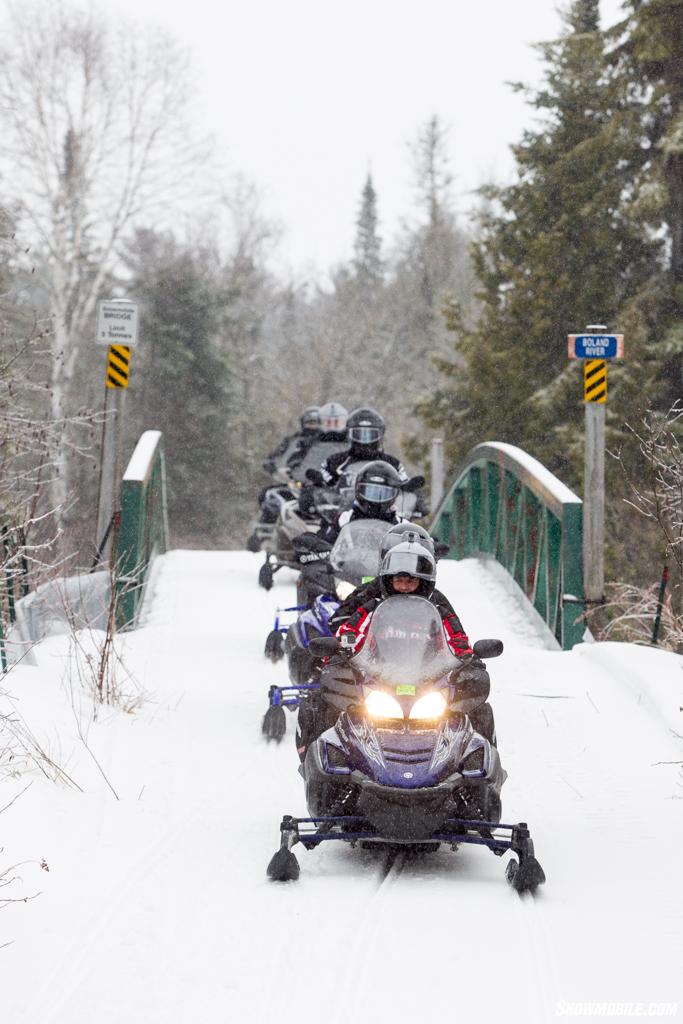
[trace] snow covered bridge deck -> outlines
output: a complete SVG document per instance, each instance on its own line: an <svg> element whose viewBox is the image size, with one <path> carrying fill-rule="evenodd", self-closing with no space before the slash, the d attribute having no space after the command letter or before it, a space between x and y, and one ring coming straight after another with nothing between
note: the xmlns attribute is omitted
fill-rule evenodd
<svg viewBox="0 0 683 1024"><path fill-rule="evenodd" d="M294 602L293 576L280 573L270 594L257 588L258 554L175 551L161 557L141 628L120 638L125 663L149 697L134 714L108 710L92 723L87 702L64 674L66 641L57 637L38 646L38 667L17 667L4 681L25 721L82 790L50 783L35 772L33 785L0 815L0 870L27 859L10 891L13 897L43 892L35 901L7 906L0 918L0 1015L9 1024L222 1024L234 1020L294 1022L314 1014L329 1022L452 1020L549 1022L567 1002L661 1003L680 1000L683 1017L682 751L683 659L666 653L617 644L580 645L570 652L552 650L496 575L475 560L439 564L439 584L460 613L470 637L501 636L506 654L490 665L500 750L509 778L503 790L504 820L528 820L549 882L535 896L520 897L505 883L502 861L481 848L397 860L387 873L385 854L328 846L300 854L301 881L283 886L269 882L264 871L277 842L282 813L306 813L290 717L282 746L265 745L259 733L269 683L286 680L286 667L266 663L261 650L276 606ZM27 775L1 783L2 807L26 786Z"/></svg>

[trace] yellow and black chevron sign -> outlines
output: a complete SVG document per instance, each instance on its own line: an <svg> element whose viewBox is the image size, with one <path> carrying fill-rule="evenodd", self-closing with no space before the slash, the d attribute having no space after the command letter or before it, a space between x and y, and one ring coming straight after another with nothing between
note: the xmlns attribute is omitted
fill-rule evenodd
<svg viewBox="0 0 683 1024"><path fill-rule="evenodd" d="M128 388L130 364L130 347L119 345L114 346L109 346L106 385L107 388Z"/></svg>
<svg viewBox="0 0 683 1024"><path fill-rule="evenodd" d="M607 399L607 364L606 360L600 359L584 360L584 402L606 403Z"/></svg>

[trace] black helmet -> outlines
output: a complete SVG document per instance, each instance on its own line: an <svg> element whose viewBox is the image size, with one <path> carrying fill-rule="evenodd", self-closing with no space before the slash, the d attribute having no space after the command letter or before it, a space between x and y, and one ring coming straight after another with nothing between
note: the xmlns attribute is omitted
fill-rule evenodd
<svg viewBox="0 0 683 1024"><path fill-rule="evenodd" d="M343 432L346 428L348 414L346 409L337 402L332 401L322 405L318 408L320 423L320 429L324 432Z"/></svg>
<svg viewBox="0 0 683 1024"><path fill-rule="evenodd" d="M390 597L394 592L392 579L397 576L417 577L421 583L414 594L428 598L434 590L436 575L436 564L434 556L420 543L413 541L404 541L390 549L382 561L380 572L380 588L383 597Z"/></svg>
<svg viewBox="0 0 683 1024"><path fill-rule="evenodd" d="M401 481L397 471L389 463L382 461L373 461L364 466L356 478L355 485L355 502L360 509L366 513L379 512L384 512L390 508L397 498L401 485Z"/></svg>
<svg viewBox="0 0 683 1024"><path fill-rule="evenodd" d="M317 431L320 427L320 421L319 408L316 406L311 406L304 409L300 417L300 426L302 431Z"/></svg>
<svg viewBox="0 0 683 1024"><path fill-rule="evenodd" d="M355 410L349 415L347 423L348 440L356 447L369 447L379 450L385 431L385 425L383 417L372 408L360 408Z"/></svg>
<svg viewBox="0 0 683 1024"><path fill-rule="evenodd" d="M409 521L404 521L391 526L382 539L380 550L380 561L381 563L390 549L401 543L408 541L420 544L433 555L435 555L434 540L424 527Z"/></svg>

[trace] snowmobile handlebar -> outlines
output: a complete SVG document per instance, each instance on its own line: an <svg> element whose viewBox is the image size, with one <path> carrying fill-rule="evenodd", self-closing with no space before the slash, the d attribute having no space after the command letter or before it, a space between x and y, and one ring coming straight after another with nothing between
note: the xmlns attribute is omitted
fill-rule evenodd
<svg viewBox="0 0 683 1024"><path fill-rule="evenodd" d="M339 653L343 650L342 645L336 637L315 637L310 640L309 645L309 650L317 657L324 657L333 655Z"/></svg>

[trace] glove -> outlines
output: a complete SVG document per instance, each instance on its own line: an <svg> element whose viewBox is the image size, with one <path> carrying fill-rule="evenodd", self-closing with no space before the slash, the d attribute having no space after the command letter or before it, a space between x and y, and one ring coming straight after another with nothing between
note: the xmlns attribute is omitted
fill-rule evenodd
<svg viewBox="0 0 683 1024"><path fill-rule="evenodd" d="M463 713L468 713L488 699L490 691L490 677L481 660L475 656L471 656L457 669L452 672L451 681L455 689L455 697L454 701L455 709Z"/></svg>

